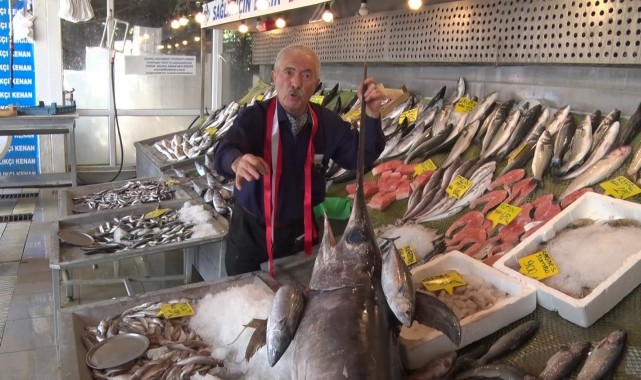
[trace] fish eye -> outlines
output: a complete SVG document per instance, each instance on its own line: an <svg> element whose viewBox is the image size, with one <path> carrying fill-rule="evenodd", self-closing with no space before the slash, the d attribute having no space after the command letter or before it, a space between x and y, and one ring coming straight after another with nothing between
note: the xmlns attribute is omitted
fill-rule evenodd
<svg viewBox="0 0 641 380"><path fill-rule="evenodd" d="M349 232L346 238L346 242L353 244L358 244L363 243L366 239L365 240L365 235L359 230L355 230L350 232Z"/></svg>

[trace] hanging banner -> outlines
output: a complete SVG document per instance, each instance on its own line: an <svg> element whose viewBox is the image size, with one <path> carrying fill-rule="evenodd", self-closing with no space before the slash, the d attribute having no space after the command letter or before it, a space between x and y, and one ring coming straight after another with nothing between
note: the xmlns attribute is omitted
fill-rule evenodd
<svg viewBox="0 0 641 380"><path fill-rule="evenodd" d="M206 21L202 25L203 28L214 26L245 19L258 17L270 14L285 12L294 9L324 3L328 0L237 0L238 8L238 14L233 15L229 14L227 7L228 0L214 0L203 5L203 11ZM260 10L256 5L262 1L267 6Z"/></svg>
<svg viewBox="0 0 641 380"><path fill-rule="evenodd" d="M24 2L20 1L13 5L11 18L9 14L9 0L0 0L0 109L6 109L9 105L18 106L36 106L35 83L34 50L33 43L29 43L26 39L13 41L13 57L11 57L11 43L10 22L18 11L22 10ZM22 136L0 136L0 175L31 175L40 173L38 135L24 135Z"/></svg>

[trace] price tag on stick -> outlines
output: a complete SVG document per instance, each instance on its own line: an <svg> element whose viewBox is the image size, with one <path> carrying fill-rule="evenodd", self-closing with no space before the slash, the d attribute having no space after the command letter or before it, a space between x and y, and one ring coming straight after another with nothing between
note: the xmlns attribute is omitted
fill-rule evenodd
<svg viewBox="0 0 641 380"><path fill-rule="evenodd" d="M446 190L447 194L453 198L460 199L469 189L474 184L471 181L459 175L451 181Z"/></svg>
<svg viewBox="0 0 641 380"><path fill-rule="evenodd" d="M540 251L522 258L518 260L520 267L519 272L529 277L540 280L550 277L559 273L559 270L547 251Z"/></svg>
<svg viewBox="0 0 641 380"><path fill-rule="evenodd" d="M620 176L612 180L601 183L600 186L605 190L605 194L612 196L619 199L626 199L630 197L641 193L641 189L633 182L623 176Z"/></svg>
<svg viewBox="0 0 641 380"><path fill-rule="evenodd" d="M436 171L437 167L431 159L428 159L415 167L415 175L419 175L425 172L432 171Z"/></svg>
<svg viewBox="0 0 641 380"><path fill-rule="evenodd" d="M406 265L409 266L416 263L417 262L417 258L416 253L412 246L406 246L399 248L398 251Z"/></svg>
<svg viewBox="0 0 641 380"><path fill-rule="evenodd" d="M511 222L521 213L522 209L519 207L511 205L507 203L502 203L497 207L488 215L487 219L493 222L493 227L496 227L498 224L507 225Z"/></svg>
<svg viewBox="0 0 641 380"><path fill-rule="evenodd" d="M428 291L435 292L439 290L446 290L451 296L455 287L463 286L467 284L465 280L461 277L459 273L455 271L448 271L446 273L426 278L421 281L422 283Z"/></svg>

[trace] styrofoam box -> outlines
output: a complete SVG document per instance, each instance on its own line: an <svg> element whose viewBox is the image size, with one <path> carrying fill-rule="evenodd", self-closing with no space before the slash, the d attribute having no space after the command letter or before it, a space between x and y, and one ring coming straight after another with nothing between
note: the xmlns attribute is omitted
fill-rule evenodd
<svg viewBox="0 0 641 380"><path fill-rule="evenodd" d="M411 329L403 327L400 334L401 350L401 355L405 368L414 369L422 367L435 357L444 353L459 349L488 335L533 312L536 307L536 301L534 289L461 252L453 251L411 270L415 283L424 278L444 273L451 270L456 270L464 279L466 274L473 274L492 284L499 290L507 293L508 297L499 301L492 307L464 318L460 322L462 330L462 339L460 345L456 346L441 332L431 328L413 325Z"/></svg>
<svg viewBox="0 0 641 380"><path fill-rule="evenodd" d="M585 194L548 222L541 228L512 249L494 264L494 268L536 288L537 303L548 310L557 311L561 317L583 327L587 327L591 325L616 305L629 293L641 283L641 252L634 254L625 261L620 268L599 285L586 297L579 299L575 298L524 275L513 268L519 268L518 259L533 253L537 250L540 243L548 241L555 237L557 233L576 220L586 218L602 221L623 218L633 219L641 221L641 205L599 194L590 192Z"/></svg>

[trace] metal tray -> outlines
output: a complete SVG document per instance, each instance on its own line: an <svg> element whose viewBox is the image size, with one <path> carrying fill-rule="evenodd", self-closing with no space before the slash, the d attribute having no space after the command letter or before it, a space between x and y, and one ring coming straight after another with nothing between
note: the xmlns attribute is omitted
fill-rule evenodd
<svg viewBox="0 0 641 380"><path fill-rule="evenodd" d="M276 282L263 273L255 272L208 282L185 285L170 289L166 289L139 295L134 297L124 297L83 305L65 308L60 311L60 342L59 346L60 368L63 378L73 380L91 378L91 372L86 363L87 351L83 345L81 336L83 329L87 326L96 326L102 319L119 314L131 307L147 302L154 303L183 297L194 298L200 298L208 294L215 294L234 286L241 286L252 283L259 284L275 292L278 287Z"/></svg>
<svg viewBox="0 0 641 380"><path fill-rule="evenodd" d="M134 181L163 180L168 180L171 178L164 176L152 176L150 177L136 178L128 180L90 185L70 188L62 188L58 190L59 218L63 219L83 214L74 213L74 208L73 197L82 196L96 193L100 191L119 188L125 185L129 182ZM174 191L174 200L181 200L185 201L193 199L192 194L186 191L181 183L171 186ZM87 213L100 213L108 210L97 211L93 209L89 209ZM136 206L127 206L126 210Z"/></svg>
<svg viewBox="0 0 641 380"><path fill-rule="evenodd" d="M228 222L221 216L216 214L208 204L204 206L218 216L213 220L217 228L225 232L201 238L192 239L149 247L138 248L112 253L97 253L87 256L80 247L58 244L57 232L61 230L68 230L86 233L93 227L117 217L121 217L135 213L139 214L148 212L158 208L168 208L176 210L181 208L185 202L183 199L152 204L144 204L124 209L106 210L102 212L71 217L54 223L50 244L50 269L66 269L104 263L110 263L117 260L199 246L220 241L227 236ZM205 204L199 200L189 200L194 204Z"/></svg>
<svg viewBox="0 0 641 380"><path fill-rule="evenodd" d="M144 335L132 333L121 334L110 337L92 347L86 355L86 364L91 367L97 369L104 369L116 367L129 362L137 358L146 351L150 343L148 338Z"/></svg>

